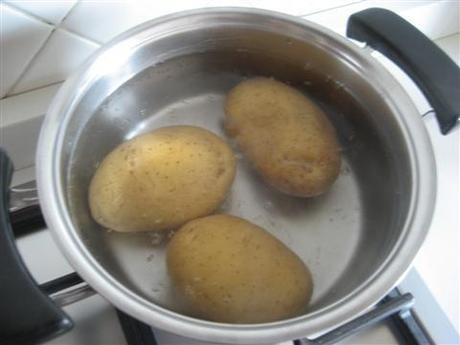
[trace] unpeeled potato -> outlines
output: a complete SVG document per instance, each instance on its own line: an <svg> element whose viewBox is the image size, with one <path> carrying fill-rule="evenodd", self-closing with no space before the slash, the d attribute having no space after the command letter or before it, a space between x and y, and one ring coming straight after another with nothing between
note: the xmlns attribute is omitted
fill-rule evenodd
<svg viewBox="0 0 460 345"><path fill-rule="evenodd" d="M189 220L210 214L224 199L234 178L236 166L234 155L226 143L213 133L201 128L189 126L173 126L160 128L122 143L106 156L94 174L89 189L89 205L93 218L103 226L121 232L162 230L178 227Z"/></svg>
<svg viewBox="0 0 460 345"><path fill-rule="evenodd" d="M340 168L340 152L334 128L322 110L299 91L283 83L272 79L260 77L243 81L230 91L227 97L225 105L226 121L226 129L230 136L236 139L239 146L268 184L285 193L296 196L305 197L315 196L325 192L337 178Z"/></svg>
<svg viewBox="0 0 460 345"><path fill-rule="evenodd" d="M190 221L180 228L167 246L167 263L168 271L177 292L186 303L192 315L217 322L238 323L259 323L280 320L296 316L304 312L312 295L312 280L310 272L301 259L267 231L243 219L228 215L214 215Z"/></svg>

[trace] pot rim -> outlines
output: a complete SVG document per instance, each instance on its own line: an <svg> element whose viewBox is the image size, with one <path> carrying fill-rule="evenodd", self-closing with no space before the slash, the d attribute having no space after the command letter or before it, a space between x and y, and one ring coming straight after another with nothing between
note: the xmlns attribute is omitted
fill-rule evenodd
<svg viewBox="0 0 460 345"><path fill-rule="evenodd" d="M64 83L50 106L41 130L36 158L39 199L46 220L54 240L74 268L95 290L117 307L140 320L163 330L202 340L232 343L256 343L275 342L313 335L344 323L381 299L401 278L408 269L427 234L433 211L435 198L436 178L434 156L428 135L418 111L405 91L389 72L366 51L346 39L319 25L292 16L265 10L245 8L223 7L183 11L149 21L129 30L102 47ZM188 317L158 306L132 292L117 281L98 263L78 237L66 208L65 193L61 184L60 154L65 142L64 137L66 125L85 88L90 84L87 74L88 69L104 51L139 34L148 28L185 17L200 15L216 15L229 13L258 15L295 24L304 29L317 31L341 47L352 53L366 69L366 73L373 76L373 83L395 115L406 143L413 178L410 208L401 235L390 254L376 272L351 293L333 304L309 314L286 320L261 324L241 325L217 323Z"/></svg>

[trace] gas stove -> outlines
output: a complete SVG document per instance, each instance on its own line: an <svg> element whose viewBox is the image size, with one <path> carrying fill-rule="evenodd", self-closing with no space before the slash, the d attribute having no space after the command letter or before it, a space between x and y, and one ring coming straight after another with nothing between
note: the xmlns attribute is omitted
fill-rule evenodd
<svg viewBox="0 0 460 345"><path fill-rule="evenodd" d="M42 291L50 296L52 300L66 311L75 322L74 330L60 337L50 340L46 344L124 344L133 345L176 344L212 344L184 338L155 329L135 319L112 306L100 296L76 273L71 269L52 242L39 206L32 203L38 201L34 194L35 189L33 181L12 189L12 206L10 216L15 237L18 243L21 254L37 280ZM351 322L332 330L312 340L304 339L297 339L282 344L306 345L311 344L330 344L339 342L344 344L369 343L370 338L382 343L421 344L430 344L434 343L424 326L412 309L414 298L411 293L403 293L396 287L373 308ZM35 251L36 256L30 250L30 246L46 248L46 253ZM40 272L46 264L46 275ZM56 278L48 280L50 275Z"/></svg>

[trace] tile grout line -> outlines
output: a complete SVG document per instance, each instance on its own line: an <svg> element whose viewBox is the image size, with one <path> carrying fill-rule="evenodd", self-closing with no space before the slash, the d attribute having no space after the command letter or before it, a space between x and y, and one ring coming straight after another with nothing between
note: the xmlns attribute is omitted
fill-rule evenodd
<svg viewBox="0 0 460 345"><path fill-rule="evenodd" d="M21 80L24 76L30 69L38 56L44 49L47 44L58 29L69 33L81 39L86 40L91 43L96 45L101 46L101 44L91 40L87 39L84 37L72 32L65 29L61 29L57 27L54 27L48 36L40 47L35 54L34 53L29 62L26 65L24 69L19 75L17 79L8 90L5 95L1 100L11 96L15 96L20 94L38 89L44 87L63 82L65 79L48 84L39 86L29 89L25 90L15 93L13 91L15 87L19 84Z"/></svg>
<svg viewBox="0 0 460 345"><path fill-rule="evenodd" d="M70 9L67 13L56 25L56 29L62 30L67 32L73 35L88 41L88 42L99 45L99 46L102 45L102 42L97 41L90 38L85 35L82 34L68 28L64 26L64 22L68 17L75 9L77 6L81 4L81 0L77 0Z"/></svg>
<svg viewBox="0 0 460 345"><path fill-rule="evenodd" d="M54 26L56 25L28 11L18 7L13 3L15 2L4 2L2 1L3 6L5 6L8 8L12 9L17 12L21 13L23 15L39 22L48 26Z"/></svg>
<svg viewBox="0 0 460 345"><path fill-rule="evenodd" d="M1 101L6 99L9 97L13 97L23 95L23 94L39 90L40 89L50 87L59 84L63 83L66 80L60 80L62 81L58 81L42 85L29 89L16 93L9 94L8 96L2 99L0 99L0 104L2 103Z"/></svg>
<svg viewBox="0 0 460 345"><path fill-rule="evenodd" d="M43 51L45 46L50 39L56 31L56 27L54 27L46 38L43 42L40 47L32 56L27 63L25 67L16 80L8 90L6 93L4 98L5 98L9 97L11 93L14 89L19 83L24 76L30 69L33 63L33 62L38 55L39 53Z"/></svg>
<svg viewBox="0 0 460 345"><path fill-rule="evenodd" d="M20 94L38 89L44 87L63 82L63 80L33 88L29 89L16 93L13 92L14 88L18 85L23 78L25 74L29 71L34 62L38 56L44 49L47 44L51 38L58 29L67 32L87 41L91 43L96 44L99 46L102 44L93 41L85 37L66 29L62 25L64 21L67 17L72 11L79 3L77 0L75 3L65 16L55 25L53 24L49 24L40 19L40 21L45 24L52 27L52 29L37 51L35 52L27 63L25 67L16 80L1 99L4 99L11 96L15 96ZM12 7L16 10L23 13L21 10L13 6ZM29 16L35 19L39 17ZM27 12L23 14L28 15Z"/></svg>
<svg viewBox="0 0 460 345"><path fill-rule="evenodd" d="M41 23L51 28L51 30L40 46L27 62L23 70L18 76L12 85L8 89L5 94L1 99L4 99L10 96L12 91L17 85L24 75L29 69L32 63L37 56L42 50L53 34L56 29L55 25L39 17L34 15L27 11L21 9L15 6L14 3L5 3L1 3L8 8L12 9L14 11L18 12L23 15ZM3 59L1 68L3 68Z"/></svg>
<svg viewBox="0 0 460 345"><path fill-rule="evenodd" d="M460 31L456 31L458 32L454 32L443 36L441 36L433 40L435 42L439 40L440 40L453 36L457 36L458 34L459 38L460 41Z"/></svg>
<svg viewBox="0 0 460 345"><path fill-rule="evenodd" d="M87 36L70 29L63 26L65 20L70 14L76 6L80 4L80 0L77 0L73 5L68 12L59 22L55 24L51 22L46 21L45 19L35 15L32 13L17 7L12 3L4 3L5 6L13 9L17 12L19 12L24 15L32 19L39 21L43 24L54 27L55 29L59 29L70 33L74 35L84 39L94 44L102 45L104 43L87 37Z"/></svg>
<svg viewBox="0 0 460 345"><path fill-rule="evenodd" d="M364 3L369 1L367 0L356 0L351 2L333 7L325 9L312 12L305 14L298 15L298 17L305 18L309 17L309 16L327 12L329 11L333 11L338 9L343 8L361 3Z"/></svg>
<svg viewBox="0 0 460 345"><path fill-rule="evenodd" d="M100 42L90 38L75 31L64 27L59 27L58 29L65 32L77 37L79 37L78 38L93 44L100 46L104 44L103 42Z"/></svg>
<svg viewBox="0 0 460 345"><path fill-rule="evenodd" d="M79 0L77 0L67 12L56 25L57 28L61 27L63 23L65 20L75 8L79 3Z"/></svg>

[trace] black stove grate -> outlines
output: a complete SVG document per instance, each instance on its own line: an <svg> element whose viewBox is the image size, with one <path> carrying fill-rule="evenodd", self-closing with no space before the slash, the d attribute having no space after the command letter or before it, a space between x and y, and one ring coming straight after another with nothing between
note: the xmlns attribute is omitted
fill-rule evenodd
<svg viewBox="0 0 460 345"><path fill-rule="evenodd" d="M383 320L389 320L394 331L405 344L416 345L434 344L420 321L413 313L410 308L413 303L413 297L409 294L402 295L396 288L378 303L374 309L358 318L313 340L304 338L292 341L294 345L309 345L332 344L363 329ZM128 345L157 345L154 330L150 326L145 324L117 309L117 315ZM14 233L16 238L45 229L45 224L39 206L29 206L29 207L11 212L10 216ZM71 273L40 285L41 290L48 295L55 294L85 282L77 273Z"/></svg>

